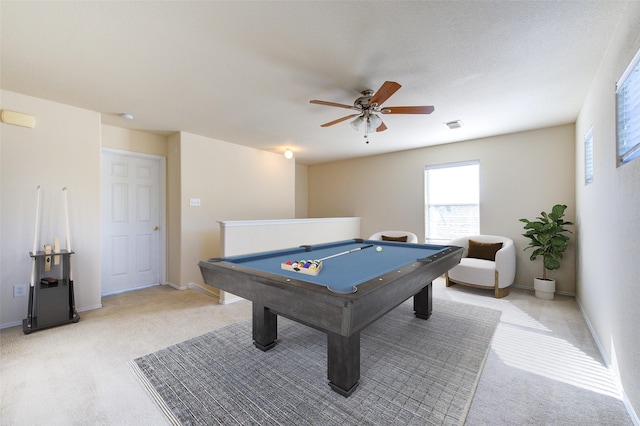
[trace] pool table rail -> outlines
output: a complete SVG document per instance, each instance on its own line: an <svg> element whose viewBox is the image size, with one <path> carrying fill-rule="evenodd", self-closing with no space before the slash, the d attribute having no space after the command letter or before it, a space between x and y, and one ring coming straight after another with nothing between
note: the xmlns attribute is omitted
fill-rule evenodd
<svg viewBox="0 0 640 426"><path fill-rule="evenodd" d="M408 299L413 296L415 316L422 319L428 319L432 311L432 281L459 263L463 252L463 247L440 246L437 253L420 259L412 260L390 271L358 284L356 293L343 294L330 291L327 286L304 281L305 275L297 279L289 275L265 271L222 259L210 259L198 263L206 284L237 295L253 302L253 335L254 345L265 352L277 344L277 316L281 316L327 333L327 376L331 389L348 398L358 385L360 374L360 331Z"/></svg>
<svg viewBox="0 0 640 426"><path fill-rule="evenodd" d="M450 247L436 255L420 259L359 285L357 293L343 294L333 293L326 287L304 281L303 276L300 280L247 267L216 258L200 262L199 265L206 284L231 293L263 306L268 306L273 312L312 327L346 336L362 329L426 287L432 281L459 263L463 249L458 247ZM428 318L430 312L420 313Z"/></svg>

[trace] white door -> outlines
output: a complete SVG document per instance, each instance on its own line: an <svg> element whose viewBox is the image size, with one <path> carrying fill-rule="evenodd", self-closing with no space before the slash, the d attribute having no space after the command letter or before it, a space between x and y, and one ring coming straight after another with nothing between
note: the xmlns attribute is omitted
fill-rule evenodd
<svg viewBox="0 0 640 426"><path fill-rule="evenodd" d="M161 244L163 233L161 229L161 210L164 197L161 193L164 187L161 183L164 163L160 158L123 153L116 153L103 151L102 157L102 294L109 294L161 283L163 263L161 259Z"/></svg>

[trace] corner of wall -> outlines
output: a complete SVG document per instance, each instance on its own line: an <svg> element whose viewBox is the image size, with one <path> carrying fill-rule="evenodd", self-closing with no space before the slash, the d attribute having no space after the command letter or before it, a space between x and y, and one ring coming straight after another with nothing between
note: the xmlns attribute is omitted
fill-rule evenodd
<svg viewBox="0 0 640 426"><path fill-rule="evenodd" d="M174 283L180 283L181 269L181 252L180 248L182 243L181 211L180 207L181 203L181 133L178 132L171 135L167 138L167 216L167 273L168 281Z"/></svg>

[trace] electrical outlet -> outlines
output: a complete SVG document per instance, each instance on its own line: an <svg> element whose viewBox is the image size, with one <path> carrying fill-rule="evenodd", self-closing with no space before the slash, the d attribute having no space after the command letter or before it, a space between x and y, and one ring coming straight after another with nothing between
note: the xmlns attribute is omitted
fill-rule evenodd
<svg viewBox="0 0 640 426"><path fill-rule="evenodd" d="M24 284L16 284L18 285L14 285L13 289L14 293L14 298L27 296L26 295L26 285Z"/></svg>

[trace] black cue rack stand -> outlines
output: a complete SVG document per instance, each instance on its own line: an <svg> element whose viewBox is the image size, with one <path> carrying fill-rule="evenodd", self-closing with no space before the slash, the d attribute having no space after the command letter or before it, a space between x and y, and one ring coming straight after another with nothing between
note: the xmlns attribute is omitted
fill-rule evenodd
<svg viewBox="0 0 640 426"><path fill-rule="evenodd" d="M35 263L34 285L29 287L29 296L28 317L23 320L23 332L27 334L36 331L71 323L77 323L80 319L75 307L73 283L70 279L71 264L71 256L73 251L62 250L58 253L46 253L40 250L36 253L30 252L30 256Z"/></svg>

